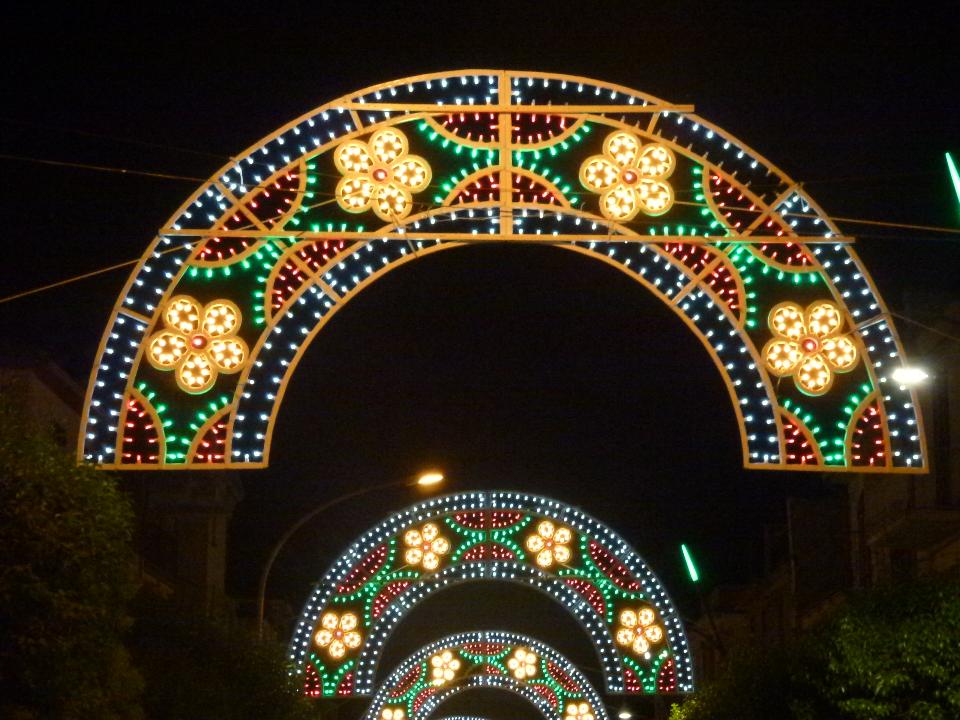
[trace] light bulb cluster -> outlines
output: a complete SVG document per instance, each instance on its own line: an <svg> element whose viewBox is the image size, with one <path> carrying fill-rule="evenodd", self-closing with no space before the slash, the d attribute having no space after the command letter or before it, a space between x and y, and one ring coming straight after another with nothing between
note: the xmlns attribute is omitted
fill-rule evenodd
<svg viewBox="0 0 960 720"><path fill-rule="evenodd" d="M821 264L849 310L860 336L872 376L876 378L884 409L891 452L889 460L893 467L922 467L925 462L914 389L899 385L893 378L894 371L906 363L905 355L889 322L887 313L853 250L841 244L818 244L813 249L814 256ZM794 204L795 212L808 212L812 209L798 197Z"/></svg>
<svg viewBox="0 0 960 720"><path fill-rule="evenodd" d="M617 647L612 609L616 597L642 598L642 606L655 609L669 656L676 658L680 691L693 689L689 650L681 621L660 582L631 547L616 533L577 509L560 502L523 493L499 492L474 492L433 498L389 517L350 546L315 587L304 608L290 646L290 659L300 666L309 665L318 622L323 614L364 601L364 616L359 628L364 638L354 657L352 694L372 694L377 663L388 637L411 609L435 593L458 584L480 580L523 584L553 598L578 620L595 646L609 692L623 692L626 669L654 681L656 667L644 667L643 662L660 663L660 657L628 658ZM469 559L453 547L513 542L518 554L524 551L510 538L552 538L556 549L558 532L568 553L569 569L555 564L546 569L536 559L547 547L532 543L540 549L508 561L487 555L483 560ZM438 570L423 574L406 570L391 576L391 555L442 538L450 541L450 554L438 554ZM598 609L584 583L593 589L618 588ZM580 552L574 557L571 551L576 541ZM489 513L489 520L480 521L481 513ZM428 525L438 530L423 533Z"/></svg>
<svg viewBox="0 0 960 720"><path fill-rule="evenodd" d="M116 314L102 342L102 349L91 379L90 398L85 408L81 454L85 461L107 465L117 463L117 440L122 440L121 421L127 399L126 387L134 362L147 330L147 324L124 313Z"/></svg>
<svg viewBox="0 0 960 720"><path fill-rule="evenodd" d="M550 163L558 145L564 149L588 134L591 125L615 123L614 133L637 137L640 150L651 147L649 163L636 166L639 177L646 169L664 180L676 158L705 159L701 166L737 180L740 198L727 202L742 231L756 204L779 203L754 232L822 239L836 234L829 220L805 195L755 153L695 115L668 111L631 113L625 106L658 103L655 98L594 81L556 76L508 74L511 102L557 107L567 104L617 107L616 111L588 122L550 112L515 119L513 162L549 179L566 195L571 184L554 171L533 163ZM188 200L166 226L171 231L241 227L252 216L268 226L294 208L298 192L311 196L318 176L306 173L312 159L338 147L350 149L353 135L390 140L403 109L348 109L344 103L428 103L449 109L442 116L405 127L418 134L420 125L458 128L500 122L477 110L457 112L463 105L492 105L502 101L498 72L436 74L388 83L330 103L287 124L227 165ZM184 272L227 270L236 257L219 258L216 247L193 262L194 238L160 233L135 269L115 310L98 356L84 421L81 457L106 465L119 464L122 440L119 422L140 366L143 338L130 331L133 326L154 327L160 308L171 299ZM871 378L880 392L889 451L883 460L894 468L921 468L925 464L914 391L894 381L892 371L904 365L903 354L881 302L853 250L848 245L813 243L750 248L746 252L781 272L810 267L815 278L822 267L828 288L850 315L862 342ZM628 248L612 242L576 244L605 259L622 263L656 293L672 302L678 295L683 313L713 352L736 399L748 466L783 466L786 462L776 423L768 423L777 399L755 388L756 362L733 317L715 331L694 318L712 314L711 303L728 302L714 283L701 280L699 289L688 288L689 276L665 259L659 247ZM301 351L338 298L323 296L316 308L317 288L295 271L263 291L269 307L272 290L279 289L277 314L263 330L231 412L225 451L231 464L254 467L265 463L278 397ZM340 263L319 278L341 296L360 288L379 268L408 259L413 250L404 242L367 243L368 260ZM398 172L403 185L419 188L429 172L404 163L402 142L375 142L390 172ZM467 232L495 234L500 230L498 208L477 209L443 224L444 231L462 224ZM548 212L519 208L513 212L514 233L543 235L560 231ZM214 365L194 354L178 377L191 393L211 385ZM532 178L526 178L517 189L520 201L551 202ZM384 196L382 211L392 218L411 208L404 198ZM356 153L348 158L352 174L373 173ZM451 144L451 155L460 149L453 129L437 140ZM696 184L707 207L718 202L709 189ZM436 217L408 224L421 231L438 223ZM806 379L826 386L825 373L810 372ZM415 241L416 252L441 244ZM611 156L627 162L620 142ZM243 364L239 358L223 357L226 366ZM184 455L179 450L167 454L168 461ZM716 347L737 348L732 357ZM236 197L246 206L241 213L233 203ZM172 345L161 359L178 352Z"/></svg>
<svg viewBox="0 0 960 720"><path fill-rule="evenodd" d="M581 670L551 646L519 633L500 631L474 631L455 634L425 645L400 663L386 678L373 695L373 699L363 718L367 720L382 720L385 712L403 711L409 720L423 720L433 715L450 698L472 688L498 688L525 697L550 720L564 720L572 705L578 711L589 712L598 720L607 720L606 710L599 695Z"/></svg>

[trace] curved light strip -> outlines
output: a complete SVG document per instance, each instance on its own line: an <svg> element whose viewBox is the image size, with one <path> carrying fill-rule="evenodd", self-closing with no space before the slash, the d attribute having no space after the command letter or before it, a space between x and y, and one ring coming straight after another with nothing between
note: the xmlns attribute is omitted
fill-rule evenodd
<svg viewBox="0 0 960 720"><path fill-rule="evenodd" d="M423 667L435 654L445 651L457 651L474 643L489 643L508 647L507 654L518 648L533 651L540 660L545 660L561 670L574 684L567 698L558 698L560 707L553 707L545 697L534 690L531 684L541 681L539 676L527 681L488 672L481 672L464 677L455 677L450 686L441 686L416 709L409 713L410 720L426 720L448 699L470 688L500 688L514 693L528 700L549 720L561 720L564 715L565 699L588 702L596 720L607 720L606 709L599 695L579 668L550 646L522 634L499 631L479 631L454 634L428 644L404 660L387 678L376 692L363 720L382 720L384 709L388 706L397 706L402 703L396 698L410 693L401 689L402 683L417 666Z"/></svg>

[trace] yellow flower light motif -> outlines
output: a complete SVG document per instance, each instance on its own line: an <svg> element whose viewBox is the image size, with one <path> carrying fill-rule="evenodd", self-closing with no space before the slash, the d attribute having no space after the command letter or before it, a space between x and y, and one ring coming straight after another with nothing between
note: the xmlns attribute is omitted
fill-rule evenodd
<svg viewBox="0 0 960 720"><path fill-rule="evenodd" d="M805 309L790 301L776 305L769 314L768 325L774 337L764 345L762 356L767 369L777 377L793 375L796 386L807 395L818 396L827 393L833 385L836 373L848 372L857 365L859 356L856 346L847 334L841 333L843 318L841 312L833 302L823 300L812 303Z"/></svg>
<svg viewBox="0 0 960 720"><path fill-rule="evenodd" d="M538 669L538 656L531 651L525 648L518 648L512 657L508 660L507 664L514 677L518 680L527 680L536 676Z"/></svg>
<svg viewBox="0 0 960 720"><path fill-rule="evenodd" d="M589 703L585 702L574 702L567 705L565 711L564 720L595 720L593 710Z"/></svg>
<svg viewBox="0 0 960 720"><path fill-rule="evenodd" d="M452 681L460 667L461 663L453 654L451 650L445 650L433 656L430 658L431 674L431 684L438 687L448 683Z"/></svg>
<svg viewBox="0 0 960 720"><path fill-rule="evenodd" d="M381 720L406 720L406 711L401 707L388 707L383 709L381 716Z"/></svg>
<svg viewBox="0 0 960 720"><path fill-rule="evenodd" d="M341 659L348 650L356 649L361 644L362 636L356 629L359 624L358 616L353 613L346 612L341 615L331 612L326 612L321 619L321 628L316 634L314 639L316 644L321 648L325 648L332 659Z"/></svg>
<svg viewBox="0 0 960 720"><path fill-rule="evenodd" d="M663 628L655 622L656 616L652 608L642 608L637 611L626 609L621 612L619 618L619 625L616 635L617 642L622 646L629 647L638 655L643 655L648 652L652 644L660 642L663 638Z"/></svg>
<svg viewBox="0 0 960 720"><path fill-rule="evenodd" d="M653 142L642 147L639 139L631 133L618 131L608 135L604 142L603 154L591 156L582 163L579 174L581 183L588 189L600 195L600 209L605 218L622 222L629 221L641 211L648 215L657 216L665 213L673 206L674 196L672 188L666 181L674 171L676 161L673 153L667 146Z"/></svg>
<svg viewBox="0 0 960 720"><path fill-rule="evenodd" d="M557 528L550 520L544 520L539 523L535 532L527 537L525 545L529 551L536 554L537 565L543 568L551 568L554 563L561 564L567 563L571 557L571 552L568 546L572 538L572 532L569 528L563 527Z"/></svg>
<svg viewBox="0 0 960 720"><path fill-rule="evenodd" d="M337 168L344 176L339 182L335 192L338 204L348 212L361 213L371 209L382 221L391 222L404 218L410 213L412 205L412 194L425 190L431 179L431 169L423 158L408 153L408 141L403 132L393 127L376 131L367 142L351 140L339 145L334 154L334 161Z"/></svg>
<svg viewBox="0 0 960 720"><path fill-rule="evenodd" d="M407 547L405 554L405 559L408 565L421 565L426 570L431 571L436 570L440 563L440 557L449 551L450 545L447 539L440 535L438 527L433 523L427 523L421 528L408 530L404 536L404 543Z"/></svg>
<svg viewBox="0 0 960 720"><path fill-rule="evenodd" d="M192 297L182 295L171 298L164 309L163 316L166 329L156 333L149 340L146 352L148 362L157 369L166 371L174 370L177 384L185 392L195 394L206 392L214 385L219 373L234 374L243 368L249 353L245 341L235 336L243 320L238 308L232 301L220 299L202 306Z"/></svg>

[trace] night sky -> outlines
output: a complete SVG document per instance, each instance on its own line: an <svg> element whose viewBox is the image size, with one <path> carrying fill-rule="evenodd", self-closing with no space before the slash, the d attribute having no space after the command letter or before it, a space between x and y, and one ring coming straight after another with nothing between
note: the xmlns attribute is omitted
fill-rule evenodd
<svg viewBox="0 0 960 720"><path fill-rule="evenodd" d="M37 4L5 29L0 107L0 154L169 173L198 181L126 176L0 159L5 247L0 296L139 257L155 232L195 187L229 158L292 118L346 92L405 75L467 67L557 71L621 83L674 102L695 104L698 113L741 138L796 179L834 216L958 227L958 213L943 160L944 150L960 151L956 14L938 16L914 3L847 11L809 3L772 3L763 11L733 4L561 3L332 4L284 2L257 6L248 12L227 4L202 17L191 12L56 10ZM817 494L823 483L816 475L743 471L734 414L723 383L702 346L675 315L630 279L606 265L549 247L474 247L433 255L390 274L352 301L320 334L296 372L277 425L270 469L240 474L246 491L231 530L230 592L250 597L266 548L304 508L352 488L386 482L434 465L445 470L451 489L524 489L575 503L624 534L687 605L678 547L683 540L696 547L709 585L746 578L756 571L763 524L779 517L787 494ZM0 306L0 331L6 348L32 347L48 353L84 385L100 335L129 269ZM959 236L842 224L894 311L914 292L948 293L960 258ZM276 564L275 586L296 608L339 549L390 511L415 500L408 490L398 489L344 505L310 527Z"/></svg>

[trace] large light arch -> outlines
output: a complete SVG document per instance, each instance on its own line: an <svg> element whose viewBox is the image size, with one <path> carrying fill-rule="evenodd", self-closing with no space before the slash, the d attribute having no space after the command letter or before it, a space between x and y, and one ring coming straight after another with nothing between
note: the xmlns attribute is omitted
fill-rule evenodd
<svg viewBox="0 0 960 720"><path fill-rule="evenodd" d="M381 720L394 717L399 708L409 720L428 720L448 698L471 688L497 688L522 696L541 712L546 720L576 720L577 714L570 718L565 710L572 705L599 720L608 720L606 709L599 695L580 669L551 647L535 639L516 633L496 631L480 631L456 634L433 642L416 651L398 666L378 689L362 720ZM434 676L433 667L438 667L441 672Z"/></svg>
<svg viewBox="0 0 960 720"><path fill-rule="evenodd" d="M639 694L693 690L692 665L683 623L661 583L638 554L614 531L577 509L555 500L515 492L472 492L428 500L389 517L352 544L333 565L309 596L291 640L290 656L304 680L308 695L369 695L374 691L376 670L385 641L404 616L423 599L452 585L474 581L506 582L529 586L554 599L580 623L594 648L607 692ZM540 558L536 537L549 538L555 530L558 549ZM434 559L414 557L423 543L436 550ZM339 631L356 633L338 646L330 633Z"/></svg>
<svg viewBox="0 0 960 720"><path fill-rule="evenodd" d="M308 344L341 307L384 273L427 254L480 242L541 242L596 258L622 270L668 305L703 344L727 386L740 430L743 462L749 468L907 472L926 471L924 440L915 393L895 382L891 373L905 362L892 320L851 243L799 185L743 142L682 107L618 85L577 77L531 72L467 70L404 78L352 93L305 114L254 145L210 179L165 224L131 276L112 313L91 376L78 452L81 459L116 468L255 468L267 465L278 409L291 376ZM223 299L234 303L243 314L236 334L248 347L243 359L195 394L186 393L173 379L177 372L148 362L144 350L165 328L164 312L174 298L187 295L202 303ZM338 191L347 171L333 160L337 153L386 129L405 135L409 152L431 169L433 182L382 222L373 212L349 213ZM632 184L629 192L666 182L674 200L625 220L603 205L582 170L615 134L624 134L674 160L653 165L653 185ZM790 370L771 371L764 350L777 336L767 319L773 309L787 302L801 310L826 302L836 308L834 337L798 338ZM843 343L842 370L818 386L801 383L800 360L818 368L836 359L837 342ZM212 337L197 337L199 359L209 364ZM388 172L371 166L360 173L372 189L374 172ZM804 334L802 311L795 327ZM167 365L183 365L170 354Z"/></svg>

